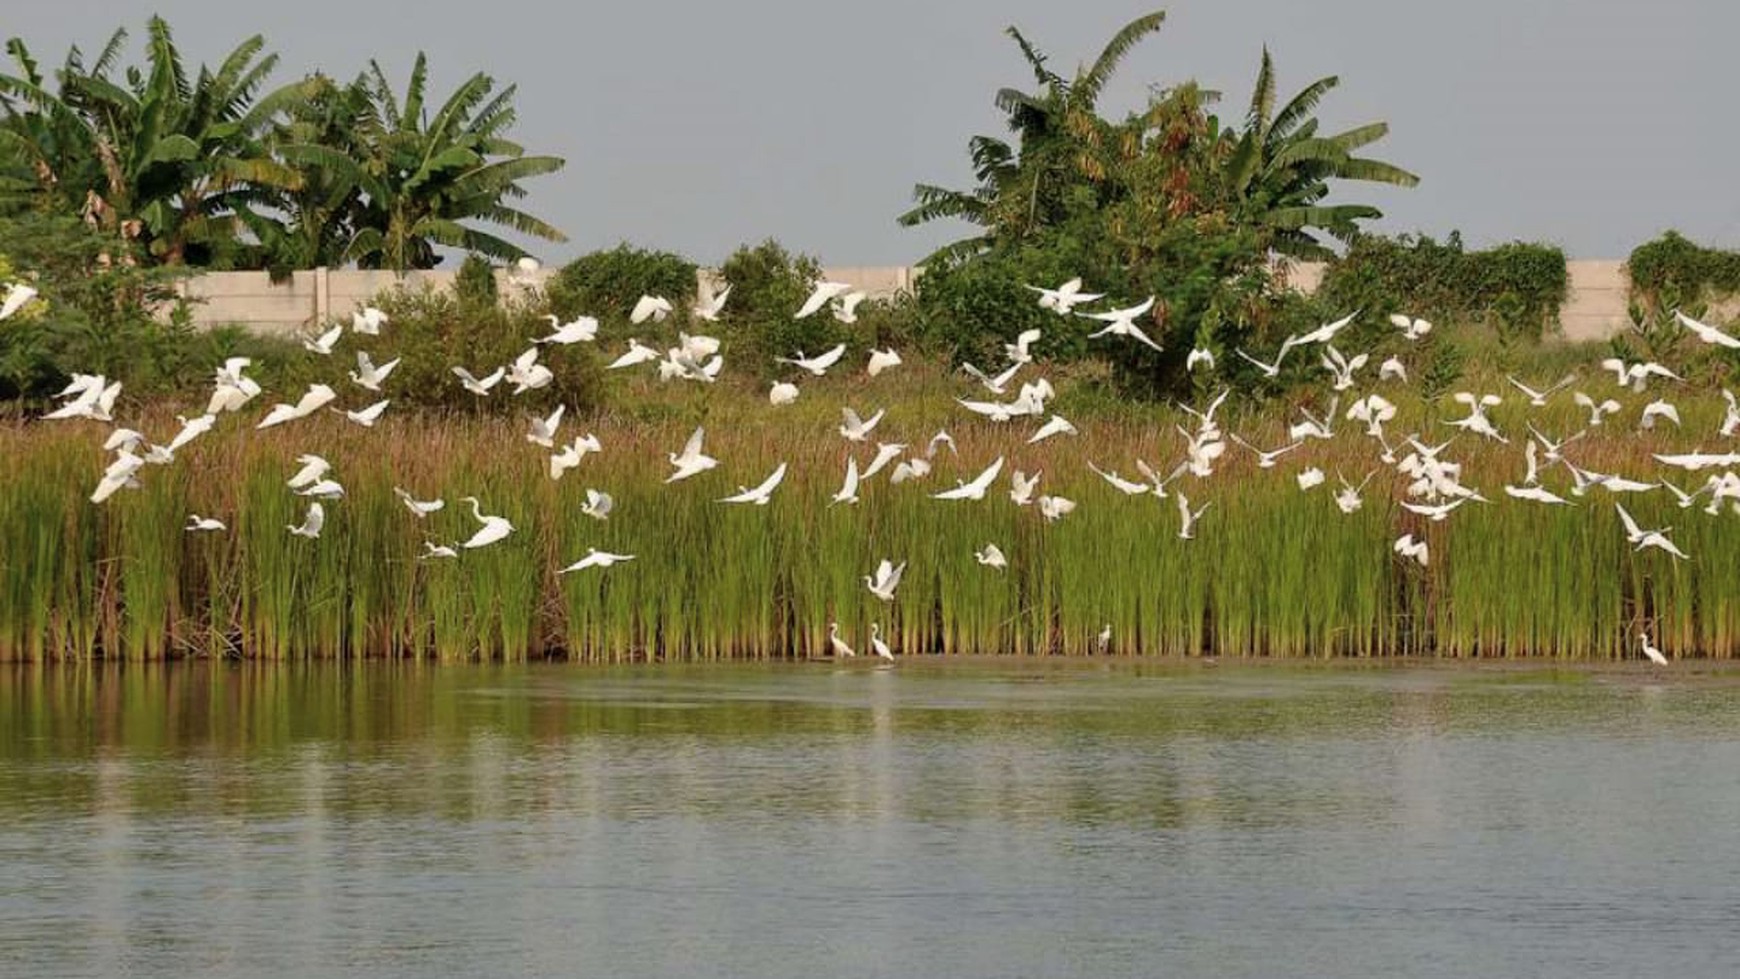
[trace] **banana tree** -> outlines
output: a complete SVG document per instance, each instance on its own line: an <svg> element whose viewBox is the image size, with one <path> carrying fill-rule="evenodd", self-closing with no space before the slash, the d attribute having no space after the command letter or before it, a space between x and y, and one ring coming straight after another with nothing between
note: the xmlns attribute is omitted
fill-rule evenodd
<svg viewBox="0 0 1740 979"><path fill-rule="evenodd" d="M1355 180L1409 187L1416 185L1419 177L1390 163L1354 155L1389 133L1386 122L1369 123L1329 136L1319 135L1319 121L1312 113L1323 98L1339 84L1338 76L1328 76L1314 81L1276 110L1276 86L1272 59L1265 48L1244 126L1224 133L1232 148L1224 170L1225 186L1238 219L1262 229L1266 245L1277 254L1296 259L1321 260L1332 254L1317 232L1345 242L1358 232L1358 222L1383 216L1377 207L1355 203L1325 204L1332 180Z"/></svg>
<svg viewBox="0 0 1740 979"><path fill-rule="evenodd" d="M470 76L431 116L426 112L427 60L419 53L401 101L378 64L372 63L360 83L370 95L371 105L359 124L357 178L363 197L346 255L362 266L403 270L432 267L438 261L437 246L453 247L508 262L527 253L505 237L473 226L478 222L558 243L567 239L558 229L507 202L525 198L524 179L560 171L566 161L553 156L530 156L502 134L515 122L514 85L495 92L494 80L481 72Z"/></svg>

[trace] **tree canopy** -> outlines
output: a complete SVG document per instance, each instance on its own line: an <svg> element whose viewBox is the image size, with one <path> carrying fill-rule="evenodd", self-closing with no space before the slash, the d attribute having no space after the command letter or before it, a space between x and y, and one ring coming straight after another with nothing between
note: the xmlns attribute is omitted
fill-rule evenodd
<svg viewBox="0 0 1740 979"><path fill-rule="evenodd" d="M1190 81L1151 87L1146 105L1117 119L1101 110L1100 96L1128 53L1163 27L1165 13L1154 11L1119 28L1094 59L1067 76L1054 70L1043 51L1013 26L1007 30L1036 81L1035 89L1001 88L994 97L1011 137L975 135L967 142L977 184L964 191L920 183L913 207L898 218L906 227L955 218L976 226L973 234L933 252L919 281L920 306L997 336L961 335L963 356L1027 327L1053 325L1022 285L1086 276L1091 289L1127 306L1156 295L1151 326L1167 350L1121 349L1114 360L1125 381L1154 392L1185 384L1184 356L1194 345L1215 348L1264 334L1287 302L1273 287L1270 266L1275 258L1325 258L1332 243L1352 240L1363 222L1381 215L1370 205L1329 200L1339 183L1360 181L1412 186L1418 178L1393 164L1357 155L1388 133L1381 121L1324 136L1315 109L1339 81L1333 76L1313 82L1278 107L1274 63L1265 49L1243 120L1228 123L1213 112L1220 96ZM1050 329L1047 344L1080 346L1077 332Z"/></svg>
<svg viewBox="0 0 1740 979"><path fill-rule="evenodd" d="M346 84L318 72L277 87L267 86L280 61L259 35L244 40L215 65L190 69L164 20L154 16L147 24L143 63L122 66L128 33L117 29L92 62L75 46L50 77L20 38L6 42L13 70L0 73L0 211L71 215L141 248L128 251L154 263L219 268L288 268L351 263L400 270L431 267L440 245L500 259L518 258L524 250L489 227L552 241L566 240L556 228L513 205L527 194L521 181L562 169L561 158L529 155L506 135L515 121L513 85L499 89L486 73L470 75L431 113L427 61L420 53L401 97L377 63Z"/></svg>

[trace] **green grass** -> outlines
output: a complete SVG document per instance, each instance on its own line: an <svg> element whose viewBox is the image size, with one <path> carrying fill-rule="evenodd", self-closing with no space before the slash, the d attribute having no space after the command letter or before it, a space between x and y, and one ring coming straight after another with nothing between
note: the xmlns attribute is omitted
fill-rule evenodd
<svg viewBox="0 0 1740 979"><path fill-rule="evenodd" d="M1082 433L1028 447L1031 424L968 420L947 399L967 392L959 381L916 363L873 383L859 376L806 383L799 404L774 412L758 390L725 383L714 389L612 378L614 411L567 421L564 438L594 430L605 447L557 484L520 420L392 413L373 431L328 416L257 434L244 412L99 508L84 500L105 463L99 426L27 422L0 431L10 467L0 473L0 658L230 656L282 659L377 656L448 660L565 656L590 661L774 658L824 653L829 622L864 651L873 621L899 653L1085 655L1110 623L1113 655L1312 657L1410 655L1599 659L1634 656L1640 628L1673 656L1740 655L1740 521L1677 508L1664 493L1624 499L1645 525L1670 524L1691 562L1627 548L1608 493L1597 489L1569 510L1518 503L1501 495L1523 472L1520 437L1508 447L1461 438L1450 454L1494 503L1470 505L1436 525L1399 508L1400 478L1380 470L1358 514L1342 515L1330 501L1337 471L1356 481L1381 466L1375 444L1342 420L1335 441L1310 443L1267 471L1233 445L1213 480L1177 482L1206 513L1194 541L1179 541L1174 500L1122 496L1086 469L1088 461L1131 475L1138 456L1165 469L1181 454L1174 409L1113 403L1085 377L1065 385L1056 406ZM1640 435L1629 428L1648 395L1619 394L1627 411L1568 450L1585 467L1640 477L1660 472L1647 453L1718 447L1719 400L1674 390L1687 427ZM864 486L857 506L828 506L850 452L866 463L875 445L849 446L835 433L840 406L890 409L876 436L921 447L940 426L956 435L961 454L940 453L930 478L897 486L880 476ZM1008 469L1045 470L1040 492L1070 497L1080 509L1053 525L1007 501L1007 475L983 503L940 503L929 496L1003 455ZM327 456L349 496L327 504L327 529L318 542L287 535L307 507L283 486L301 452ZM1515 437L1527 420L1560 435L1583 426L1567 395L1532 411L1496 375L1479 373L1456 387L1506 395L1493 419ZM466 494L518 528L506 542L447 561L419 561L423 540L454 543L475 531ZM1229 405L1222 424L1263 446L1281 444L1292 404ZM1384 387L1403 412L1388 428L1394 443L1411 430L1442 441L1459 405L1424 405ZM671 487L665 459L700 422L720 468ZM763 477L784 459L791 473L768 507L726 507L713 501ZM884 606L861 581L883 558L910 563L896 600ZM557 576L589 546L638 555L624 566ZM1427 537L1434 555L1428 570L1395 559L1389 544L1404 531ZM446 509L419 522L391 495L394 485L449 501ZM614 495L616 511L602 523L579 512L588 486ZM190 511L226 520L229 533L198 536L181 531ZM972 552L995 541L1011 560L1005 573L979 567ZM1302 494L1293 477L1308 464L1330 473L1330 485ZM164 407L141 419L149 432L173 427ZM1578 386L1607 397L1613 384L1589 375ZM1563 471L1547 471L1547 486L1565 492ZM1318 389L1300 400L1325 408L1330 397Z"/></svg>

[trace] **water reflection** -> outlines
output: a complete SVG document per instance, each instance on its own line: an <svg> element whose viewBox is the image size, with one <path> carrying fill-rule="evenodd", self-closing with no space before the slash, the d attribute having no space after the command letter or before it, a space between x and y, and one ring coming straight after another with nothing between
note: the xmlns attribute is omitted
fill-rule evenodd
<svg viewBox="0 0 1740 979"><path fill-rule="evenodd" d="M1740 801L1740 723L1732 678L1469 670L903 664L899 670L805 666L622 669L376 664L277 667L207 663L164 667L15 669L0 676L0 959L31 975L571 975L578 971L622 975L1221 975L1732 974L1740 964L1731 876L1740 866L1740 834L1723 815Z"/></svg>

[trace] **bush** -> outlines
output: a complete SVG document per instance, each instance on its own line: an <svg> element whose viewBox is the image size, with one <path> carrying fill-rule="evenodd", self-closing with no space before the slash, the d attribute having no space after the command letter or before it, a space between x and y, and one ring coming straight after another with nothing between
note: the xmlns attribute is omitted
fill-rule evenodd
<svg viewBox="0 0 1740 979"><path fill-rule="evenodd" d="M561 402L573 413L597 409L602 386L601 369L591 344L540 346L540 361L556 375L550 386L515 397L509 396L512 387L504 380L490 397L478 397L465 390L450 368L460 365L480 377L510 363L549 328L540 308L523 304L482 306L465 302L452 293L425 287L418 290L399 288L378 295L371 302L390 317L379 338L346 332L330 357L298 351L284 378L285 391L316 381L333 384L343 395L347 407L377 397L336 379L353 367L356 350L367 351L377 365L397 357L402 361L385 383L380 397L392 398L394 409L415 407L452 409L470 412L511 414L548 409Z"/></svg>
<svg viewBox="0 0 1740 979"><path fill-rule="evenodd" d="M1249 236L1206 220L1174 226L1144 239L1141 265L1135 266L1102 238L1064 232L1047 239L1005 248L964 263L926 271L916 285L922 332L930 346L990 371L1005 363L1003 347L1023 331L1038 328L1043 336L1034 349L1037 357L1066 362L1092 357L1111 363L1117 387L1127 396L1179 396L1193 387L1184 363L1190 350L1201 343L1214 349L1224 368L1243 378L1242 368L1228 356L1235 345L1263 342L1275 329L1276 316L1292 307L1270 287L1262 262L1252 260L1254 246ZM1087 339L1101 324L1040 308L1031 285L1051 286L1084 275L1086 291L1105 294L1106 299L1086 305L1082 311L1134 305L1153 295L1156 305L1137 324L1164 349L1158 352L1132 339Z"/></svg>
<svg viewBox="0 0 1740 979"><path fill-rule="evenodd" d="M582 315L595 317L604 325L626 323L629 312L642 295L658 295L670 300L678 318L686 318L695 296L697 265L676 253L639 249L624 243L613 249L587 254L565 265L550 279L547 290L551 312L566 321Z"/></svg>
<svg viewBox="0 0 1740 979"><path fill-rule="evenodd" d="M202 332L191 327L190 309L174 288L180 272L141 265L132 245L91 229L76 219L28 215L0 223L0 246L8 255L0 261L0 282L29 278L41 294L38 300L0 328L0 398L39 402L63 387L73 372L98 373L123 383L125 397L195 393L209 383L212 370L227 356L273 357L290 345L233 329Z"/></svg>
<svg viewBox="0 0 1740 979"><path fill-rule="evenodd" d="M1555 325L1568 291L1568 275L1562 250L1550 245L1516 242L1476 251L1465 251L1459 233L1453 231L1442 244L1425 235L1389 237L1363 234L1354 241L1344 256L1329 264L1318 294L1329 306L1348 310L1359 309L1379 319L1398 311L1427 317L1448 326L1457 323L1488 323L1519 339L1538 339L1549 325Z"/></svg>
<svg viewBox="0 0 1740 979"><path fill-rule="evenodd" d="M1740 291L1740 252L1707 248L1691 242L1676 231L1669 230L1657 238L1633 249L1626 263L1630 281L1631 299L1651 310L1661 307L1664 300L1670 304L1724 298Z"/></svg>
<svg viewBox="0 0 1740 979"><path fill-rule="evenodd" d="M720 318L731 345L728 360L766 376L788 369L773 358L794 356L799 352L812 356L850 339L852 330L825 310L801 320L792 317L822 278L822 264L812 256L791 253L772 238L757 245L740 245L721 266L718 273L732 288Z"/></svg>

